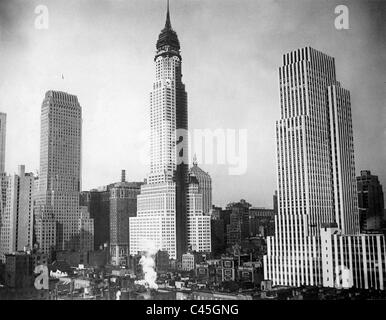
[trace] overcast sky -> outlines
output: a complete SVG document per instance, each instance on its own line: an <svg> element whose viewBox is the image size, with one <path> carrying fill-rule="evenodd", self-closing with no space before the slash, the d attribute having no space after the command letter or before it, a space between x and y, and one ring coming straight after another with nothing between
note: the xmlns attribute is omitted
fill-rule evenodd
<svg viewBox="0 0 386 320"><path fill-rule="evenodd" d="M308 45L335 57L338 81L351 92L355 151L356 171L367 169L379 176L382 184L386 185L386 125L385 105L386 97L386 37L385 26L386 6L384 1L309 1L171 0L171 23L179 37L183 62L183 79L188 93L189 129L248 129L248 166L245 175L230 176L226 165L200 165L213 176L213 203L223 206L227 203L244 198L255 206L272 207L272 195L276 187L276 159L275 122L279 117L278 69L284 53ZM6 172L17 172L17 164L25 164L28 171L35 172L39 167L40 108L46 90L61 90L77 95L83 110L83 154L82 189L86 190L120 180L120 169L126 169L127 180L141 181L147 176L149 169L140 156L149 126L149 96L155 72L154 65L155 43L165 21L165 0L63 0L0 0L0 112L7 112L7 133ZM349 30L337 30L334 25L336 5L345 4L349 9ZM36 5L46 5L49 11L49 26L47 30L35 29Z"/></svg>

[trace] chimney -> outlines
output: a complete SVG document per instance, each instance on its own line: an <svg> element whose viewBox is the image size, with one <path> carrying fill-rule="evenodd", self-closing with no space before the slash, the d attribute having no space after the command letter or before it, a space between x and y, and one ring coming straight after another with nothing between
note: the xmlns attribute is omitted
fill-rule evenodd
<svg viewBox="0 0 386 320"><path fill-rule="evenodd" d="M125 172L126 174L125 170L122 170L121 173L121 182L125 182L126 180L126 176Z"/></svg>

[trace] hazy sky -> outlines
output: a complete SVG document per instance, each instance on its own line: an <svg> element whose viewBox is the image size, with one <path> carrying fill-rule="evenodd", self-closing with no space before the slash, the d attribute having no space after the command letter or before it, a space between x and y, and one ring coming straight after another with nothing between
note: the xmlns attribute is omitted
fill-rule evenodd
<svg viewBox="0 0 386 320"><path fill-rule="evenodd" d="M189 127L193 129L248 129L248 169L244 175L230 176L226 165L201 165L213 178L213 203L223 206L229 202L244 198L255 206L272 207L272 195L276 187L276 159L275 122L279 117L278 67L282 64L282 54L309 45L336 58L337 78L351 93L354 135L356 170L369 169L386 185L386 116L385 111L386 89L386 1L309 1L171 0L171 21L180 39L183 64L183 79L188 93ZM61 90L77 95L83 110L83 172L83 191L119 180L121 169L126 169L127 180L143 180L150 170L143 162L139 154L147 140L146 131L149 127L149 95L154 77L154 59L156 41L165 21L165 0L60 0L0 0L0 111L8 113L6 169L9 173L16 172L18 164L25 164L27 170L35 172L39 167L40 108L45 92L50 89ZM337 30L334 25L336 5L345 4L349 9L349 30ZM36 5L46 5L49 11L49 26L47 30L35 29Z"/></svg>

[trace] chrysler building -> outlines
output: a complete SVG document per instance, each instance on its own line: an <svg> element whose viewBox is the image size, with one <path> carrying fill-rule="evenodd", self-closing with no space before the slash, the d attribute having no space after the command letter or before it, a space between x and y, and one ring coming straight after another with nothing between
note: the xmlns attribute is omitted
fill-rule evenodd
<svg viewBox="0 0 386 320"><path fill-rule="evenodd" d="M170 258L180 258L182 254L186 252L189 246L198 251L210 251L210 218L202 215L202 197L190 182L188 162L188 134L187 95L182 79L180 45L177 34L172 28L168 3L165 26L160 33L156 46L155 65L155 77L150 97L150 172L146 184L142 186L137 205L137 217L130 218L130 254L134 255L141 251L146 250L150 247L168 251ZM190 217L194 219L194 223L197 227L193 228ZM188 239L197 239L194 244ZM192 233L201 233L197 237Z"/></svg>

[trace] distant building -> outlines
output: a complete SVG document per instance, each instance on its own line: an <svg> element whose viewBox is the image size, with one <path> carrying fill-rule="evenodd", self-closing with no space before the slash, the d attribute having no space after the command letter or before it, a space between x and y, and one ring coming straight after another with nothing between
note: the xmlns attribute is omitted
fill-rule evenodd
<svg viewBox="0 0 386 320"><path fill-rule="evenodd" d="M88 210L90 214L90 218L94 219L94 250L98 250L104 247L104 245L110 242L110 189L112 185L109 185L99 189L93 189L89 191L85 191L81 192L80 197L80 206L87 206Z"/></svg>
<svg viewBox="0 0 386 320"><path fill-rule="evenodd" d="M142 277L143 275L142 265L139 263L142 257L142 254L140 253L135 254L137 255L130 255L128 261L129 261L128 265L129 269L131 269L137 277Z"/></svg>
<svg viewBox="0 0 386 320"><path fill-rule="evenodd" d="M1 173L0 174L0 215L3 213L6 205L7 195L7 190L9 178L5 172Z"/></svg>
<svg viewBox="0 0 386 320"><path fill-rule="evenodd" d="M220 213L220 219L224 221L224 227L225 243L228 244L228 236L227 229L231 219L230 218L232 211L232 209L226 208L224 209L222 209Z"/></svg>
<svg viewBox="0 0 386 320"><path fill-rule="evenodd" d="M203 261L203 257L202 254L195 252L188 252L182 255L181 268L182 271L188 271L195 270L196 268L196 264L201 262Z"/></svg>
<svg viewBox="0 0 386 320"><path fill-rule="evenodd" d="M81 264L87 265L88 263L88 253L86 252L72 251L57 251L56 254L56 261L60 262L64 262L70 266L73 267L78 267L80 263Z"/></svg>
<svg viewBox="0 0 386 320"><path fill-rule="evenodd" d="M212 253L214 257L219 257L221 254L225 253L226 245L226 241L224 229L224 220L217 217L212 216L211 223L211 239Z"/></svg>
<svg viewBox="0 0 386 320"><path fill-rule="evenodd" d="M237 279L241 282L257 284L260 284L263 279L263 270L262 265L255 263L244 263L243 265L238 267L237 270Z"/></svg>
<svg viewBox="0 0 386 320"><path fill-rule="evenodd" d="M40 250L46 254L51 258L54 254L56 246L56 230L57 224L54 217L52 212L46 211L40 211L39 214L34 215L34 237L35 235L34 247L37 246Z"/></svg>
<svg viewBox="0 0 386 320"><path fill-rule="evenodd" d="M190 174L195 176L197 179L199 184L198 191L202 196L202 210L204 215L205 215L209 214L211 209L212 209L212 182L211 178L209 174L198 167L198 165L196 157L194 157L193 161L193 165L190 169Z"/></svg>
<svg viewBox="0 0 386 320"><path fill-rule="evenodd" d="M5 192L5 204L0 212L0 260L5 262L5 254L24 250L24 248L32 248L33 242L33 204L34 182L34 177L32 173L25 173L25 166L20 164L18 173L4 178L6 187Z"/></svg>
<svg viewBox="0 0 386 320"><path fill-rule="evenodd" d="M236 244L240 244L243 240L249 237L249 208L252 206L243 199L236 203L231 203L227 205L227 209L230 209L231 211L229 224L227 226L227 246L229 247Z"/></svg>
<svg viewBox="0 0 386 320"><path fill-rule="evenodd" d="M199 281L206 282L213 282L218 283L222 281L222 270L220 266L221 262L220 258L215 260L208 260L198 263L196 263L196 276Z"/></svg>
<svg viewBox="0 0 386 320"><path fill-rule="evenodd" d="M270 236L274 236L274 223L275 211L272 209L261 208L257 208L251 207L249 210L249 227L250 235L253 236L260 235L264 237Z"/></svg>
<svg viewBox="0 0 386 320"><path fill-rule="evenodd" d="M232 256L224 256L222 257L221 258L221 262L220 266L222 279L221 280L222 282L231 281L235 281L237 276L237 269L239 265L238 260L236 257Z"/></svg>
<svg viewBox="0 0 386 320"><path fill-rule="evenodd" d="M366 170L362 170L360 176L356 177L357 182L358 198L358 203L360 222L360 228L362 232L374 230L381 230L383 222L384 216L384 198L382 186L378 180L378 176L372 175L370 171Z"/></svg>
<svg viewBox="0 0 386 320"><path fill-rule="evenodd" d="M169 270L170 261L168 252L166 251L159 250L156 254L155 257L155 264L157 272L165 272L168 270Z"/></svg>
<svg viewBox="0 0 386 320"><path fill-rule="evenodd" d="M211 219L209 215L204 215L202 211L202 194L199 193L199 185L197 180L195 176L190 176L190 182L188 186L187 199L187 221L188 243L188 249L199 252L211 252L211 226L210 221Z"/></svg>
<svg viewBox="0 0 386 320"><path fill-rule="evenodd" d="M103 250L92 251L88 252L88 265L91 267L102 267L106 266L109 262L108 259L109 255L108 252L108 248L104 248Z"/></svg>
<svg viewBox="0 0 386 320"><path fill-rule="evenodd" d="M5 285L10 288L18 289L29 288L33 286L34 281L35 277L34 276L35 260L33 256L24 252L15 252L17 253L5 254Z"/></svg>
<svg viewBox="0 0 386 320"><path fill-rule="evenodd" d="M80 217L78 221L79 225L78 226L80 240L79 243L79 251L84 252L94 251L94 221L90 216L87 206L81 206L80 209L81 213Z"/></svg>
<svg viewBox="0 0 386 320"><path fill-rule="evenodd" d="M221 207L217 207L214 205L212 205L212 207L210 211L210 214L213 219L221 219L221 213L222 209Z"/></svg>
<svg viewBox="0 0 386 320"><path fill-rule="evenodd" d="M220 255L224 253L228 243L227 238L227 227L230 222L230 216L233 210L229 209L222 209L221 207L217 207L213 205L211 211L211 228L212 248L212 252L215 257L219 257ZM222 230L221 228L222 225Z"/></svg>
<svg viewBox="0 0 386 320"><path fill-rule="evenodd" d="M253 260L259 260L263 258L267 251L266 238L262 236L256 236L254 237L250 237L241 242L241 246L242 252L243 252L250 255Z"/></svg>
<svg viewBox="0 0 386 320"><path fill-rule="evenodd" d="M118 266L128 264L129 248L129 217L135 217L137 212L137 197L140 192L142 182L125 182L125 176L123 176L122 181L111 186L110 191L110 249L111 263Z"/></svg>

